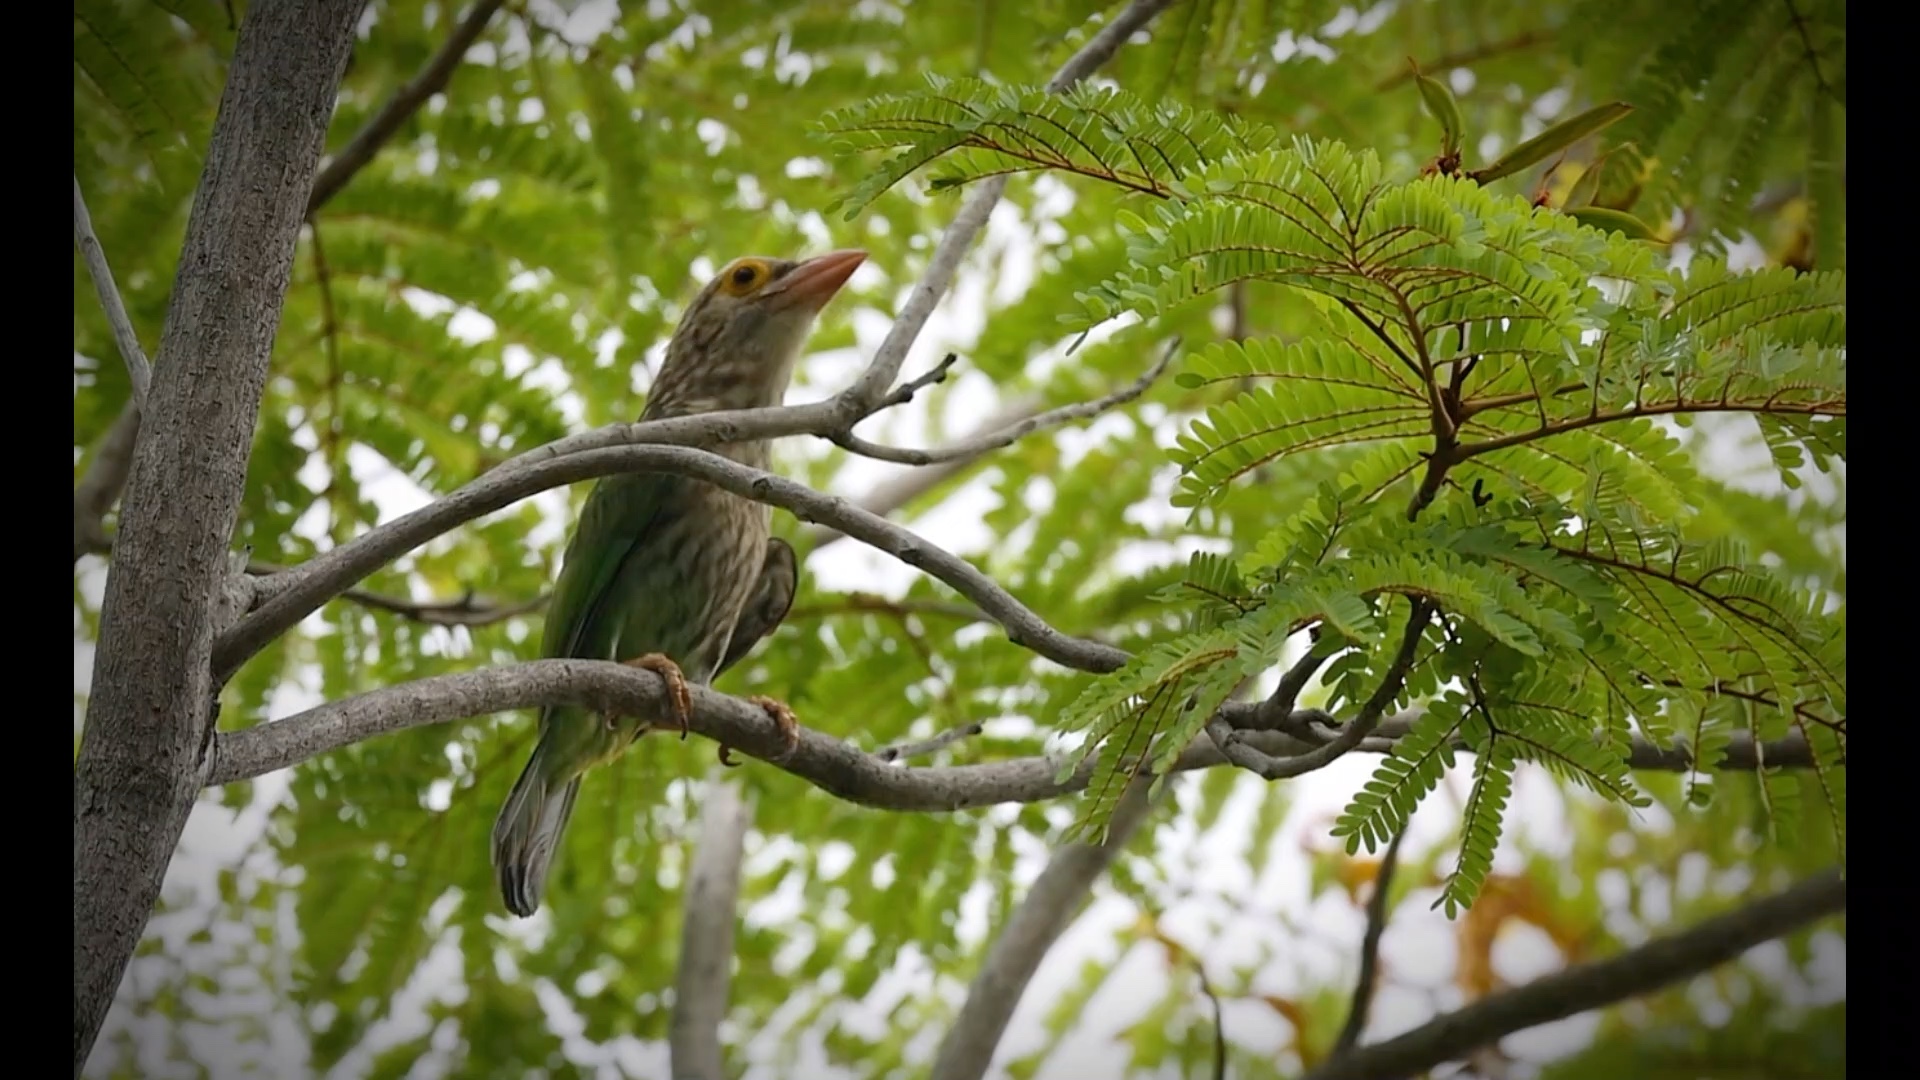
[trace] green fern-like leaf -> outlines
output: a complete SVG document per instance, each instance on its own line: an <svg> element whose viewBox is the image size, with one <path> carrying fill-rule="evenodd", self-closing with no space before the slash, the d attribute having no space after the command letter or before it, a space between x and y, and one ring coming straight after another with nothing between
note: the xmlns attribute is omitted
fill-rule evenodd
<svg viewBox="0 0 1920 1080"><path fill-rule="evenodd" d="M1512 778L1517 756L1513 741L1489 733L1485 745L1479 749L1473 785L1463 811L1461 849L1454 869L1444 883L1441 897L1435 902L1434 907L1444 907L1450 919L1469 906L1479 893L1491 868L1506 808L1512 794Z"/></svg>
<svg viewBox="0 0 1920 1080"><path fill-rule="evenodd" d="M1454 762L1453 742L1463 729L1465 700L1452 696L1430 704L1408 732L1401 737L1334 823L1333 836L1345 839L1348 853L1356 853L1363 843L1370 852L1381 849L1403 830L1417 805L1437 787L1443 774Z"/></svg>

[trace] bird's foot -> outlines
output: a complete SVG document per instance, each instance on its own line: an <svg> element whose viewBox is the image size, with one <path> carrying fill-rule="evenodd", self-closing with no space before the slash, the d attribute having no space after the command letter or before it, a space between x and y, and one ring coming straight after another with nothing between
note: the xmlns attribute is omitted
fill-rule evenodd
<svg viewBox="0 0 1920 1080"><path fill-rule="evenodd" d="M800 738L800 726L794 711L785 703L771 697L756 695L745 699L762 708L774 720L786 742L786 749L780 760L786 760L798 749ZM723 744L719 750L719 760L725 767L737 767L740 763L731 759L730 748Z"/></svg>
<svg viewBox="0 0 1920 1080"><path fill-rule="evenodd" d="M692 708L689 685L681 669L672 659L661 653L652 653L622 662L626 665L651 671L659 675L665 683L673 719L679 727L683 741L689 733Z"/></svg>

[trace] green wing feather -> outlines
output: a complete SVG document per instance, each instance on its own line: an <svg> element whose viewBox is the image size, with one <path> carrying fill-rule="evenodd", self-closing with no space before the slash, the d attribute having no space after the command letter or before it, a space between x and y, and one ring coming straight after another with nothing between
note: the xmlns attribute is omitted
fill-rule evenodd
<svg viewBox="0 0 1920 1080"><path fill-rule="evenodd" d="M588 498L567 549L546 617L543 642L543 656L609 659L621 624L606 602L624 564L641 544L665 504L664 477L657 474L622 474L602 479Z"/></svg>

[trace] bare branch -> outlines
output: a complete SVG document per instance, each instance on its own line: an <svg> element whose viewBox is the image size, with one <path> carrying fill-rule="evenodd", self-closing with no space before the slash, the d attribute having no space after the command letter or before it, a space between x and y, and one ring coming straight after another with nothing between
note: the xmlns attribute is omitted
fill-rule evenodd
<svg viewBox="0 0 1920 1080"><path fill-rule="evenodd" d="M1233 728L1222 714L1209 721L1206 730L1214 745L1232 762L1269 780L1295 777L1322 768L1360 745L1371 734L1401 690L1414 661L1419 642L1434 611L1433 605L1423 597L1412 600L1412 609L1399 651L1378 686L1352 722L1344 726L1336 738L1303 754L1286 759L1275 758L1245 744L1244 733ZM1298 664L1287 675L1296 676L1304 667Z"/></svg>
<svg viewBox="0 0 1920 1080"><path fill-rule="evenodd" d="M675 1002L669 1028L670 1069L676 1080L725 1080L724 1056L718 1030L727 1012L744 843L753 814L738 784L714 768L703 786L700 832L682 906L683 918L680 958L675 986Z"/></svg>
<svg viewBox="0 0 1920 1080"><path fill-rule="evenodd" d="M1141 775L1127 788L1112 814L1104 844L1074 843L1058 849L993 941L954 1024L940 1044L929 1080L979 1080L985 1074L1012 1014L1043 957L1081 907L1094 883L1149 814L1151 778Z"/></svg>
<svg viewBox="0 0 1920 1080"><path fill-rule="evenodd" d="M1294 713L1294 707L1299 695L1329 657L1317 656L1310 648L1309 652L1283 674L1274 691L1261 706L1259 715L1275 719L1291 717ZM1296 730L1291 733L1304 735L1312 729L1309 724L1305 730Z"/></svg>
<svg viewBox="0 0 1920 1080"><path fill-rule="evenodd" d="M941 361L928 371L894 388L880 404L881 409L911 402L920 391L932 386L944 383L952 368L958 361L957 354L949 352Z"/></svg>
<svg viewBox="0 0 1920 1080"><path fill-rule="evenodd" d="M837 445L863 456L896 463L921 466L974 458L993 450L1008 446L1030 434L1082 419L1092 418L1141 396L1166 369L1178 349L1180 339L1176 337L1144 375L1130 384L1098 399L1064 406L1028 417L1000 430L961 440L948 446L930 450L891 447L877 444L848 433L832 437Z"/></svg>
<svg viewBox="0 0 1920 1080"><path fill-rule="evenodd" d="M499 605L476 601L470 593L456 600L428 601L409 601L356 588L343 593L338 597L371 609L383 611L426 624L449 627L477 627L490 625L539 611L549 599L546 594L516 603Z"/></svg>
<svg viewBox="0 0 1920 1080"><path fill-rule="evenodd" d="M151 378L151 368L134 331L93 226L76 175L73 184L75 239L96 289L117 347L128 370L135 407L144 411Z"/></svg>
<svg viewBox="0 0 1920 1080"><path fill-rule="evenodd" d="M937 303L946 292L964 254L985 224L1009 179L1003 174L978 182L939 241L920 280L863 374L846 395L852 400L867 406L869 412L885 398L914 342ZM1067 89L1106 62L1134 32L1142 28L1173 0L1135 0L1110 23L1098 32L1062 66L1045 87L1055 94Z"/></svg>
<svg viewBox="0 0 1920 1080"><path fill-rule="evenodd" d="M1388 916L1388 896L1396 870L1400 850L1407 831L1403 828L1393 836L1377 867L1366 912L1366 926L1363 935L1358 975L1347 1018L1338 1036L1331 1056L1337 1057L1348 1052L1356 1045L1365 1027L1377 984L1379 947Z"/></svg>
<svg viewBox="0 0 1920 1080"><path fill-rule="evenodd" d="M978 609L967 605L911 599L896 600L864 592L824 596L819 603L797 606L788 611L787 621L825 617L830 615L864 613L884 614L901 618L918 614L935 615L967 622L990 621Z"/></svg>
<svg viewBox="0 0 1920 1080"><path fill-rule="evenodd" d="M215 679L224 679L260 647L375 568L458 525L551 487L618 472L659 471L691 476L740 496L784 508L807 522L823 522L945 582L980 607L981 611L1005 628L1010 640L1064 666L1103 673L1123 665L1129 656L1123 649L1062 634L970 563L869 512L776 475L744 466L711 452L684 447L648 445L620 447L577 454L490 473L452 495L374 529L289 573L290 581L217 643L214 653Z"/></svg>
<svg viewBox="0 0 1920 1080"><path fill-rule="evenodd" d="M966 738L978 735L983 731L981 723L976 722L949 729L928 739L898 744L874 752L874 756L885 762L901 761L934 753Z"/></svg>
<svg viewBox="0 0 1920 1080"><path fill-rule="evenodd" d="M255 3L241 24L190 213L133 459L102 607L93 685L74 774L74 1074L79 1076L150 914L197 793L212 735L210 662L219 603L228 587L228 550L243 492L248 456L298 238L302 214L364 0L331 0L315 3Z"/></svg>
<svg viewBox="0 0 1920 1080"><path fill-rule="evenodd" d="M1456 1060L1509 1034L1642 995L1736 959L1748 949L1791 932L1826 915L1845 912L1846 887L1839 871L1826 872L1737 910L1706 921L1685 932L1660 938L1610 959L1576 966L1445 1014L1401 1036L1330 1059L1308 1075L1310 1080L1365 1080L1416 1075L1445 1061Z"/></svg>
<svg viewBox="0 0 1920 1080"><path fill-rule="evenodd" d="M475 627L489 625L538 611L548 600L548 594L509 604L497 604L478 601L471 591L457 599L417 601L352 587L335 598L431 625ZM253 559L246 565L246 573L262 580L270 580L276 575L288 572L289 568Z"/></svg>
<svg viewBox="0 0 1920 1080"><path fill-rule="evenodd" d="M662 684L653 673L609 661L541 660L421 679L325 704L290 717L216 735L210 754L205 784L222 785L292 767L313 757L383 734L517 709L577 705L629 715L658 715L668 704ZM1085 789L1098 763L1090 759L1063 781L1056 778L1061 761L1045 755L967 765L902 767L812 728L803 728L799 745L790 758L776 724L761 706L696 686L692 688L691 731L775 766L851 803L894 812L946 812L1012 802L1041 802ZM1244 731L1243 743L1275 758L1310 753L1318 747L1278 731ZM1386 720L1357 750L1382 754L1418 720L1415 713ZM1229 762L1208 740L1198 740L1175 760L1173 771L1219 767ZM1803 740L1765 744L1767 766L1808 767L1812 756ZM1685 761L1636 742L1631 763L1639 769L1685 769ZM1738 736L1720 769L1751 772L1757 762L1750 739ZM1253 722L1257 705L1233 703L1220 710L1230 721Z"/></svg>
<svg viewBox="0 0 1920 1080"><path fill-rule="evenodd" d="M979 456L948 458L943 455L941 464L917 468L874 487L858 504L867 511L885 517L967 468ZM980 424L966 439L973 440L1019 422L1040 412L1042 405L1037 397L1028 397L1010 403L994 416ZM815 526L803 531L801 537L814 551L845 538L843 534L827 526Z"/></svg>
<svg viewBox="0 0 1920 1080"><path fill-rule="evenodd" d="M111 545L102 525L104 517L123 489L131 463L140 421L138 404L129 400L96 448L93 458L74 492L74 562L89 553L106 552Z"/></svg>
<svg viewBox="0 0 1920 1080"><path fill-rule="evenodd" d="M306 204L305 217L311 216L344 187L360 169L366 166L412 115L446 85L466 53L481 33L503 0L478 0L425 67L393 96L369 122L319 171Z"/></svg>

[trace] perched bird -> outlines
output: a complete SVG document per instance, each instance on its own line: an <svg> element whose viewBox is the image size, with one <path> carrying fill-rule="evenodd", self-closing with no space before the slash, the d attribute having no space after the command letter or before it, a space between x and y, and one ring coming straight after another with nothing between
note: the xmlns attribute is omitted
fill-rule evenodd
<svg viewBox="0 0 1920 1080"><path fill-rule="evenodd" d="M646 718L606 717L573 706L541 710L538 743L499 814L492 834L493 861L507 910L524 918L536 909L584 773L618 758L637 737L660 721L676 720L684 738L692 705L687 683L708 684L779 624L793 598L797 572L792 548L770 537L770 508L696 480L664 472L607 476L591 492L568 544L544 625L543 656L619 660L660 673L668 684L674 717ZM780 404L816 316L866 258L866 252L846 249L799 262L763 257L737 258L703 287L679 322L641 420ZM767 468L770 448L763 440L722 445L714 451L753 467ZM791 747L799 741L798 723L788 706L769 698L754 698L779 724Z"/></svg>

